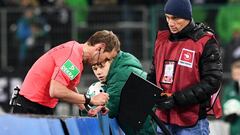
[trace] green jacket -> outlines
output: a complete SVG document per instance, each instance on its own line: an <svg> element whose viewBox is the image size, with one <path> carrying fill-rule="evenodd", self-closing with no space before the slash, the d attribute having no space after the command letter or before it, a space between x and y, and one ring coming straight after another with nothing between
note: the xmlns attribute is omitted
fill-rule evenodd
<svg viewBox="0 0 240 135"><path fill-rule="evenodd" d="M109 95L110 99L106 105L108 109L109 107L109 117L112 118L116 117L118 114L121 91L125 83L132 72L133 72L139 75L144 78L146 78L147 73L143 71L142 65L136 57L128 53L121 51L120 51L118 55L114 59L110 67L106 82L105 88L104 88ZM140 132L140 134L154 134L153 128L152 127L149 122L150 122L150 115L145 123L143 128ZM126 126L121 126L121 127L127 135L133 134L132 130Z"/></svg>
<svg viewBox="0 0 240 135"><path fill-rule="evenodd" d="M222 105L224 105L228 100L233 99L235 99L239 101L240 103L240 94L236 92L237 87L237 83L232 81L232 82L229 83L225 85L224 90L223 88L222 99ZM240 126L240 116L237 117L233 119L235 119L233 123L232 121L230 124L230 135L239 135L240 131L239 124ZM228 109L226 108L225 107L225 106L223 106L223 110ZM232 106L232 107L236 107L237 106ZM226 117L225 115L224 120ZM231 106L227 106L228 107L229 107Z"/></svg>

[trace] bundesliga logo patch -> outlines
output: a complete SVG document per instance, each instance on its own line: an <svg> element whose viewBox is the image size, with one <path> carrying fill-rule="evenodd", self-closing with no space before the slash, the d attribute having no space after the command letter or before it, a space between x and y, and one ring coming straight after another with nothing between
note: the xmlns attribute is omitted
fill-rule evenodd
<svg viewBox="0 0 240 135"><path fill-rule="evenodd" d="M180 55L180 60L179 58L178 64L184 66L191 68L192 68L194 57L195 53L196 52L188 49L183 48Z"/></svg>

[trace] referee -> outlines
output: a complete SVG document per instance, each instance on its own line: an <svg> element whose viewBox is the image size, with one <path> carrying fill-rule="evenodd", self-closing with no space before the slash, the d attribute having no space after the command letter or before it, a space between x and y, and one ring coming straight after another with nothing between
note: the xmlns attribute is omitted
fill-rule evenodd
<svg viewBox="0 0 240 135"><path fill-rule="evenodd" d="M47 52L36 61L28 72L20 89L19 95L16 99L16 103L13 108L13 113L36 114L44 114L51 115L54 113L53 110L56 106L59 100L78 105L84 104L103 105L108 101L109 97L108 93L101 93L91 98L85 96L85 95L77 93L77 85L79 85L84 65L84 64L88 64L92 65L100 63L104 61L113 59L116 56L120 49L120 43L118 38L113 32L105 30L95 32L85 43L79 43L75 41L70 41L59 45L53 48Z"/></svg>

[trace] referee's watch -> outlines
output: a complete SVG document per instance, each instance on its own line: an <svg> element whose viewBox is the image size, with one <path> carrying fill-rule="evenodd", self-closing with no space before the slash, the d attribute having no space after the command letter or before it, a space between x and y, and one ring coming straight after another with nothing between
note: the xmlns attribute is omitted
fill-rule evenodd
<svg viewBox="0 0 240 135"><path fill-rule="evenodd" d="M91 97L85 94L84 93L85 103L84 102L85 105L90 104L91 98Z"/></svg>

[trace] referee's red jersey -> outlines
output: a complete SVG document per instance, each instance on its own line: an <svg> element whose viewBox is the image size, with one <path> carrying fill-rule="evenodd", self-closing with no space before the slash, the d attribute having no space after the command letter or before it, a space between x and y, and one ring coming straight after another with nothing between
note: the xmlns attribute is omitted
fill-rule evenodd
<svg viewBox="0 0 240 135"><path fill-rule="evenodd" d="M67 87L72 90L80 83L80 80L83 69L83 44L79 44L78 42L74 41L70 41L53 48L38 59L33 65L27 74L21 87L20 94L32 101L51 108L54 108L58 102L58 99L50 97L49 92L50 83L51 79L55 80L59 82Z"/></svg>

